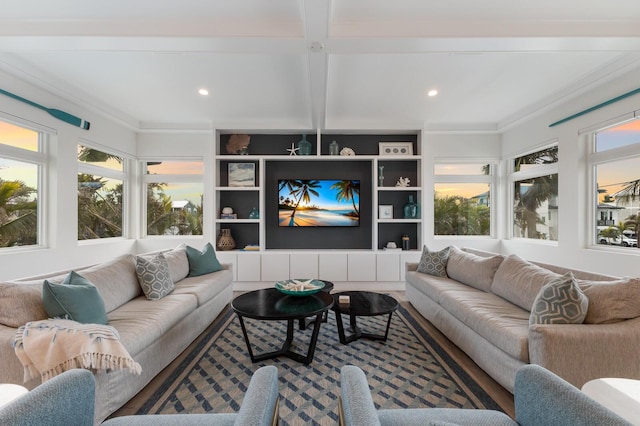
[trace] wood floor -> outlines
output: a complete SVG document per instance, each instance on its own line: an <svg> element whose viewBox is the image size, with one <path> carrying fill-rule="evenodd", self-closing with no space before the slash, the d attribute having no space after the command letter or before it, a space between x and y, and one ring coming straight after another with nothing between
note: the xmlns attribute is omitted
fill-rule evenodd
<svg viewBox="0 0 640 426"><path fill-rule="evenodd" d="M399 291L391 291L390 294L403 304L404 308L411 312L425 330L427 330L430 334L469 375L498 403L505 413L514 418L514 410L513 395L497 383L473 362L468 356L452 343L414 309L410 303L403 303L408 301L404 293ZM180 363L196 344L195 342L166 368L146 387L119 410L110 417L135 414Z"/></svg>

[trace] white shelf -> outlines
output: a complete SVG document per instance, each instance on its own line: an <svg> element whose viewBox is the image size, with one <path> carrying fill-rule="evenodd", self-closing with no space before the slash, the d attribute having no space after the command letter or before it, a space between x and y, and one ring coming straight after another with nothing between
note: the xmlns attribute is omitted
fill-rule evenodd
<svg viewBox="0 0 640 426"><path fill-rule="evenodd" d="M417 187L413 186L407 187L390 187L382 186L384 187L377 186L377 190L380 191L421 191L423 187Z"/></svg>
<svg viewBox="0 0 640 426"><path fill-rule="evenodd" d="M256 224L260 222L260 219L216 219L215 222L220 223L227 224L248 223L256 223Z"/></svg>
<svg viewBox="0 0 640 426"><path fill-rule="evenodd" d="M256 186L252 187L236 187L224 186L215 187L216 192L217 191L259 191L260 187Z"/></svg>
<svg viewBox="0 0 640 426"><path fill-rule="evenodd" d="M396 218L398 219L393 218L395 219L377 219L378 224L379 223L421 223L422 220L420 218L410 219L404 219Z"/></svg>

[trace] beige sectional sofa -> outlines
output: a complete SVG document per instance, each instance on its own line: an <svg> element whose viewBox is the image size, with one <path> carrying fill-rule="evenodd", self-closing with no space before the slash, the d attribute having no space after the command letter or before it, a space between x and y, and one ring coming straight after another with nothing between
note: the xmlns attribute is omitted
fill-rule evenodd
<svg viewBox="0 0 640 426"><path fill-rule="evenodd" d="M163 253L169 265L169 270L175 289L159 300L148 300L143 293L137 278L135 256L128 254L104 263L75 270L97 287L104 301L109 325L116 329L124 346L132 357L142 368L142 375L136 375L127 370L115 370L96 374L96 392L95 421L99 423L119 408L142 389L206 329L232 299L232 275L229 265L222 265L223 270L194 277L189 276L189 263L184 246ZM23 384L23 368L11 345L18 327L28 322L48 318L41 301L43 279L59 283L68 275L67 271L43 276L0 284L0 382L20 384L32 388L39 384L39 379Z"/></svg>
<svg viewBox="0 0 640 426"><path fill-rule="evenodd" d="M550 265L531 263L514 255L505 256L468 249L461 250L451 247L446 266L447 277L439 277L416 271L418 263L408 263L406 275L406 296L419 312L467 354L485 371L507 389L513 392L517 369L526 364L538 364L552 371L577 387L594 378L607 377L640 378L640 279L623 279ZM544 285L559 278L568 271L572 272L579 286L590 301L584 323L574 324L529 324L531 309L537 294Z"/></svg>

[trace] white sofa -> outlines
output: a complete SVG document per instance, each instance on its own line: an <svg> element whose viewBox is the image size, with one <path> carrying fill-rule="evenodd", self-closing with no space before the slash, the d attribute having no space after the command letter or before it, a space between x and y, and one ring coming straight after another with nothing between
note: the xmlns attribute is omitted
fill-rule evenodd
<svg viewBox="0 0 640 426"><path fill-rule="evenodd" d="M534 299L543 286L571 269L563 267L531 263L514 255L508 257L469 249L451 249L446 267L447 277L439 277L417 272L418 263L408 263L406 274L406 297L416 309L502 386L513 393L517 369L527 364L538 364L553 372L579 388L588 381L600 377L623 377L640 379L640 279L624 279L581 271L571 270L589 301L587 316L583 324L529 324L530 313Z"/></svg>
<svg viewBox="0 0 640 426"><path fill-rule="evenodd" d="M122 406L142 389L206 329L232 299L232 275L229 265L222 265L223 270L199 276L189 277L189 263L184 246L164 252L175 288L172 292L159 300L149 300L143 294L137 278L135 256L128 254L100 264L75 270L96 286L104 301L109 325L118 331L122 343L132 357L142 368L142 375L133 374L127 370L119 370L97 373L96 378L95 422L99 423ZM12 345L18 327L28 322L47 318L41 299L43 279L59 283L69 274L65 271L53 274L8 282L0 284L0 382L20 384L32 389L39 384L39 379L23 383L23 367L16 355Z"/></svg>

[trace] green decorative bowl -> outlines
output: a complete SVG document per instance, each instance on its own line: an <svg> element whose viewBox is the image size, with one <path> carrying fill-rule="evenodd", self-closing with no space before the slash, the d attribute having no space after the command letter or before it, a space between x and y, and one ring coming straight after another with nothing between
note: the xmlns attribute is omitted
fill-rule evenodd
<svg viewBox="0 0 640 426"><path fill-rule="evenodd" d="M275 288L279 291L285 294L295 296L307 296L320 292L324 287L324 282L312 279L293 279L289 280L281 281L275 283Z"/></svg>

